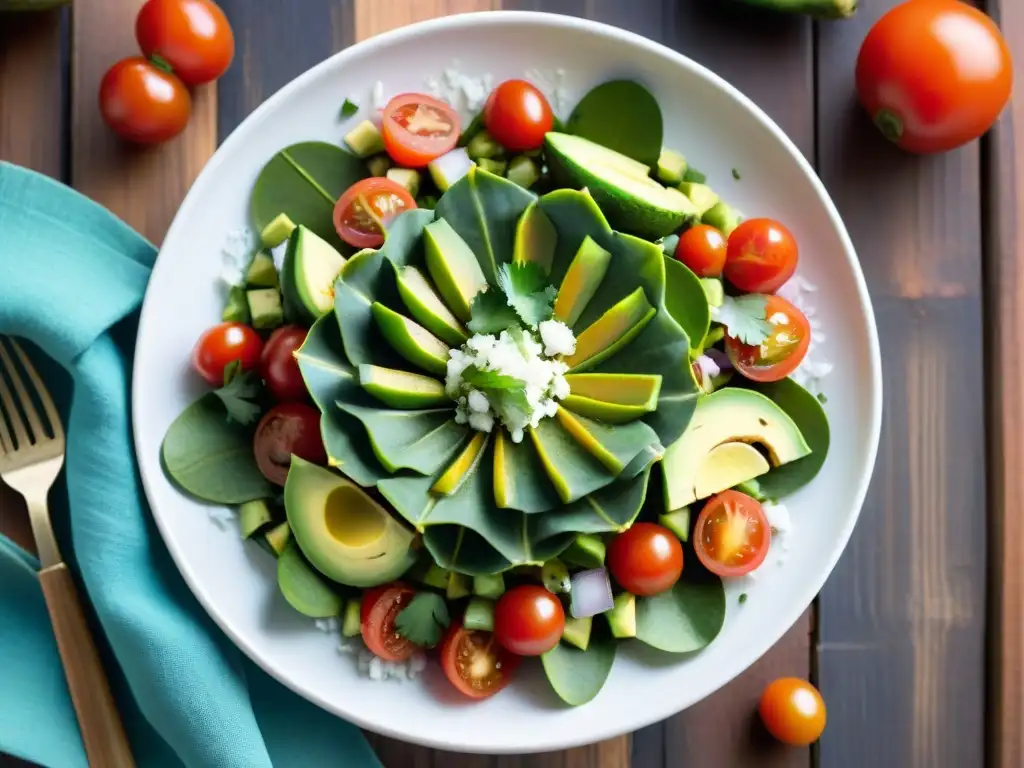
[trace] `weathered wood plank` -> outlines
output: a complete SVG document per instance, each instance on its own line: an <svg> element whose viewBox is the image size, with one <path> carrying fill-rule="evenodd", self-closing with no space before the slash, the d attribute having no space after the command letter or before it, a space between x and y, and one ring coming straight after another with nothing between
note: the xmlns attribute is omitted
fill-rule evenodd
<svg viewBox="0 0 1024 768"><path fill-rule="evenodd" d="M987 381L989 444L989 604L991 611L988 627L989 643L989 760L992 768L1017 768L1024 753L1024 625L1024 574L1020 568L1024 535L1024 516L1021 505L1024 498L1024 444L1019 427L1024 421L1024 356L1020 353L1024 345L1024 227L1020 222L1024 168L1024 101L1012 101L1001 121L983 143L985 211L985 266ZM1024 64L1019 55L1024 49L1024 8L1015 0L994 0L989 5L1016 56L1014 73L1019 84L1024 76Z"/></svg>
<svg viewBox="0 0 1024 768"><path fill-rule="evenodd" d="M875 305L886 369L883 435L872 487L849 547L823 591L820 603L819 681L829 707L829 725L820 747L821 764L834 768L888 765L935 768L983 765L985 576L984 459L981 282L981 203L978 145L935 158L911 157L887 145L854 102L853 69L861 41L869 28L896 0L864 4L853 21L819 26L817 53L819 170L842 214L857 247Z"/></svg>

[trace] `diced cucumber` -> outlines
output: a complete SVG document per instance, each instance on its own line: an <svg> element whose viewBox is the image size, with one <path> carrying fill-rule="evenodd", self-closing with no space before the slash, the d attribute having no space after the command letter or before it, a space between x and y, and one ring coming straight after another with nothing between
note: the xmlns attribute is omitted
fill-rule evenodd
<svg viewBox="0 0 1024 768"><path fill-rule="evenodd" d="M702 223L712 226L720 230L725 237L728 237L740 223L739 215L724 201L720 201L702 215L701 219Z"/></svg>
<svg viewBox="0 0 1024 768"><path fill-rule="evenodd" d="M473 594L482 597L497 599L505 592L505 587L503 575L499 574L475 576L473 578Z"/></svg>
<svg viewBox="0 0 1024 768"><path fill-rule="evenodd" d="M239 510L239 520L242 538L248 539L272 521L271 513L266 500L259 499L243 503Z"/></svg>
<svg viewBox="0 0 1024 768"><path fill-rule="evenodd" d="M564 563L557 558L555 558L544 563L541 574L542 581L547 590L556 594L561 594L568 593L570 589L570 577L568 569Z"/></svg>
<svg viewBox="0 0 1024 768"><path fill-rule="evenodd" d="M249 324L250 320L249 310L244 288L240 286L232 286L229 291L226 304L222 314L222 320L226 322L232 322Z"/></svg>
<svg viewBox="0 0 1024 768"><path fill-rule="evenodd" d="M720 307L724 302L724 289L722 281L717 278L700 278L703 289L708 302L711 306Z"/></svg>
<svg viewBox="0 0 1024 768"><path fill-rule="evenodd" d="M284 320L280 293L277 288L263 288L246 291L246 297L251 317L252 326L259 330L272 329L280 326Z"/></svg>
<svg viewBox="0 0 1024 768"><path fill-rule="evenodd" d="M571 545L564 551L560 557L565 563L587 569L600 567L604 564L606 549L604 542L598 536L591 534L579 534Z"/></svg>
<svg viewBox="0 0 1024 768"><path fill-rule="evenodd" d="M592 627L592 617L578 618L570 616L566 616L562 636L562 640L583 651L586 651L589 645Z"/></svg>
<svg viewBox="0 0 1024 768"><path fill-rule="evenodd" d="M341 632L343 636L349 638L358 636L361 632L361 601L355 598L351 598L346 601L343 615Z"/></svg>
<svg viewBox="0 0 1024 768"><path fill-rule="evenodd" d="M388 155L384 154L378 154L371 157L367 160L367 168L371 176L376 177L384 177L391 167L391 161Z"/></svg>
<svg viewBox="0 0 1024 768"><path fill-rule="evenodd" d="M636 599L634 595L627 592L623 592L614 598L614 605L612 609L604 614L608 621L613 636L622 639L636 637Z"/></svg>
<svg viewBox="0 0 1024 768"><path fill-rule="evenodd" d="M433 563L424 576L422 580L424 584L440 589L447 589L449 578L449 572L445 569Z"/></svg>
<svg viewBox="0 0 1024 768"><path fill-rule="evenodd" d="M492 174L501 176L505 174L507 167L507 161L492 159L482 158L477 161L478 167Z"/></svg>
<svg viewBox="0 0 1024 768"><path fill-rule="evenodd" d="M482 130L473 137L466 146L467 153L470 158L474 160L486 159L498 157L504 153L504 149L486 130Z"/></svg>
<svg viewBox="0 0 1024 768"><path fill-rule="evenodd" d="M690 510L687 506L681 509L659 516L659 523L666 528L673 532L681 541L686 542L689 540L689 536L691 516Z"/></svg>
<svg viewBox="0 0 1024 768"><path fill-rule="evenodd" d="M695 168L689 166L684 175L682 181L685 182L693 182L702 184L706 182L706 175Z"/></svg>
<svg viewBox="0 0 1024 768"><path fill-rule="evenodd" d="M446 589L446 597L450 600L458 600L471 594L471 584L469 579L466 575L454 572L449 573L449 580Z"/></svg>
<svg viewBox="0 0 1024 768"><path fill-rule="evenodd" d="M345 142L358 157L365 158L385 151L383 140L379 129L369 120L364 120L343 137Z"/></svg>
<svg viewBox="0 0 1024 768"><path fill-rule="evenodd" d="M419 172L413 169L401 168L392 168L387 170L386 177L404 188L414 197L418 195L421 184L421 177Z"/></svg>
<svg viewBox="0 0 1024 768"><path fill-rule="evenodd" d="M248 288L277 288L279 284L279 277L272 256L266 251L262 250L257 252L249 266L246 277L246 284Z"/></svg>
<svg viewBox="0 0 1024 768"><path fill-rule="evenodd" d="M660 154L657 165L657 175L659 180L666 184L673 185L678 184L682 181L688 167L685 157L680 153L671 149L663 148Z"/></svg>
<svg viewBox="0 0 1024 768"><path fill-rule="evenodd" d="M465 629L493 632L494 628L494 604L492 600L480 597L473 597L468 602L463 620Z"/></svg>
<svg viewBox="0 0 1024 768"><path fill-rule="evenodd" d="M720 199L718 195L707 185L695 182L682 182L678 187L691 201L695 206L701 216L718 203Z"/></svg>
<svg viewBox="0 0 1024 768"><path fill-rule="evenodd" d="M510 161L506 174L507 178L522 187L528 189L540 179L540 172L535 160L524 155L519 155Z"/></svg>
<svg viewBox="0 0 1024 768"><path fill-rule="evenodd" d="M756 477L736 485L735 490L744 493L759 501L764 501L768 498L761 492L759 483Z"/></svg>
<svg viewBox="0 0 1024 768"><path fill-rule="evenodd" d="M272 249L287 240L296 225L286 214L282 213L276 217L265 227L261 233L261 242L264 247Z"/></svg>
<svg viewBox="0 0 1024 768"><path fill-rule="evenodd" d="M275 553L279 555L284 550L291 538L291 531L288 522L284 521L266 532L265 538Z"/></svg>
<svg viewBox="0 0 1024 768"><path fill-rule="evenodd" d="M440 192L444 193L454 184L461 179L474 167L474 163L469 157L466 149L458 147L431 161L428 165L428 169L433 180Z"/></svg>

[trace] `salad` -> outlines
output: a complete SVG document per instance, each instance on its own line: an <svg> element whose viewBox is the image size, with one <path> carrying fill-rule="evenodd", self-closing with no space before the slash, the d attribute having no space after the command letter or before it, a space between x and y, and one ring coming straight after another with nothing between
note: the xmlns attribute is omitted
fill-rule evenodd
<svg viewBox="0 0 1024 768"><path fill-rule="evenodd" d="M539 657L555 694L571 706L585 704L601 690L622 642L640 642L669 654L693 653L714 642L727 616L725 581L755 572L773 546L772 506L816 477L828 452L829 426L819 399L795 380L814 336L806 313L782 295L793 285L799 246L782 222L741 217L677 151L663 146L663 118L656 98L639 82L615 79L590 90L561 122L544 93L526 80L509 80L492 89L480 114L467 123L447 101L425 94L401 93L365 120L358 104L344 102L345 147L312 140L284 148L267 161L253 188L250 213L262 239L227 294L222 321L197 340L191 365L212 387L173 421L162 444L164 469L183 491L212 504L237 507L241 534L276 556L279 593L301 615L335 623L382 663L439 663L453 687L474 700L490 697L508 685L525 657Z"/></svg>

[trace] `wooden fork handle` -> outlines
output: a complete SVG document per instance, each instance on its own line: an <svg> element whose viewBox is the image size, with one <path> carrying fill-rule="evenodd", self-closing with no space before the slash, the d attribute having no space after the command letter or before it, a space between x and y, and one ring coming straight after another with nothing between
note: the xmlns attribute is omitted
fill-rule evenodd
<svg viewBox="0 0 1024 768"><path fill-rule="evenodd" d="M89 764L100 768L133 768L134 764L128 741L93 640L89 631L71 572L63 562L43 569L39 575L74 707L76 712Z"/></svg>

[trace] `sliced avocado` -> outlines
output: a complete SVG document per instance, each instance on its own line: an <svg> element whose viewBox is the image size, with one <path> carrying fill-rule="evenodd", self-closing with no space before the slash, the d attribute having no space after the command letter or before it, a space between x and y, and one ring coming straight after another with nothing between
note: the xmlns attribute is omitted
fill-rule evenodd
<svg viewBox="0 0 1024 768"><path fill-rule="evenodd" d="M694 182L685 181L678 185L679 190L689 198L696 208L699 216L702 216L718 203L720 199L717 193L705 184Z"/></svg>
<svg viewBox="0 0 1024 768"><path fill-rule="evenodd" d="M490 632L494 632L494 601L483 597L473 597L468 602L463 619L464 627L469 630L476 630Z"/></svg>
<svg viewBox="0 0 1024 768"><path fill-rule="evenodd" d="M554 558L544 563L541 570L541 579L546 589L555 594L567 594L570 590L570 575L567 566L559 558Z"/></svg>
<svg viewBox="0 0 1024 768"><path fill-rule="evenodd" d="M473 298L487 287L486 279L473 252L445 219L439 219L425 226L423 235L426 263L431 277L446 305L461 321L466 322L470 319L470 308Z"/></svg>
<svg viewBox="0 0 1024 768"><path fill-rule="evenodd" d="M270 529L265 534L265 538L273 551L278 555L282 553L291 539L291 530L288 522L284 521Z"/></svg>
<svg viewBox="0 0 1024 768"><path fill-rule="evenodd" d="M755 479L751 479L737 484L734 489L751 497L759 501L766 501L767 497L761 492L759 480Z"/></svg>
<svg viewBox="0 0 1024 768"><path fill-rule="evenodd" d="M656 314L656 309L650 305L642 287L637 289L608 310L597 320L578 335L575 353L564 360L572 372L582 372L597 365L612 355L642 332L646 325Z"/></svg>
<svg viewBox="0 0 1024 768"><path fill-rule="evenodd" d="M415 266L405 266L400 270L397 281L398 292L407 308L414 319L450 346L461 346L470 336L459 320L451 313L425 275Z"/></svg>
<svg viewBox="0 0 1024 768"><path fill-rule="evenodd" d="M557 240L557 233L551 220L538 205L534 200L519 217L516 228L513 259L515 263L533 262L539 265L546 274L550 273Z"/></svg>
<svg viewBox="0 0 1024 768"><path fill-rule="evenodd" d="M602 539L596 534L578 534L574 541L560 556L563 561L571 565L589 569L603 566L606 553L606 546Z"/></svg>
<svg viewBox="0 0 1024 768"><path fill-rule="evenodd" d="M536 162L534 159L525 155L520 155L510 160L506 173L506 178L527 190L539 180L541 175Z"/></svg>
<svg viewBox="0 0 1024 768"><path fill-rule="evenodd" d="M740 222L740 216L728 204L723 201L719 201L701 216L702 223L712 226L721 231L727 239Z"/></svg>
<svg viewBox="0 0 1024 768"><path fill-rule="evenodd" d="M397 579L415 562L415 555L412 549L413 533L401 524L360 488L345 478L294 455L283 493L287 517L299 547L315 568L334 581L356 587L376 586Z"/></svg>
<svg viewBox="0 0 1024 768"><path fill-rule="evenodd" d="M500 573L488 575L473 576L473 594L482 597L497 599L505 592L505 585L503 575Z"/></svg>
<svg viewBox="0 0 1024 768"><path fill-rule="evenodd" d="M753 446L743 442L727 442L715 447L708 452L696 474L695 491L697 498L705 498L745 480L755 478L769 471L770 466L766 458Z"/></svg>
<svg viewBox="0 0 1024 768"><path fill-rule="evenodd" d="M400 185L408 191L411 196L416 197L419 193L421 182L421 175L417 170L404 168L391 168L386 171L386 178Z"/></svg>
<svg viewBox="0 0 1024 768"><path fill-rule="evenodd" d="M419 374L362 363L359 367L359 382L364 390L379 400L394 408L405 410L427 408L449 402L450 398L446 394L444 385L438 380Z"/></svg>
<svg viewBox="0 0 1024 768"><path fill-rule="evenodd" d="M246 291L246 298L253 327L258 330L271 329L280 326L284 320L280 292L275 288L263 288Z"/></svg>
<svg viewBox="0 0 1024 768"><path fill-rule="evenodd" d="M450 572L433 562L423 576L422 581L425 585L433 587L437 589L446 589L448 584Z"/></svg>
<svg viewBox="0 0 1024 768"><path fill-rule="evenodd" d="M449 580L446 589L446 596L448 600L458 600L471 594L471 583L469 577L463 574L452 572L449 575Z"/></svg>
<svg viewBox="0 0 1024 768"><path fill-rule="evenodd" d="M476 160L478 168L498 176L503 176L507 169L508 165L507 161L494 159L482 158Z"/></svg>
<svg viewBox="0 0 1024 768"><path fill-rule="evenodd" d="M611 257L611 253L598 245L588 234L583 240L561 283L553 308L553 316L572 328L592 298L606 275Z"/></svg>
<svg viewBox="0 0 1024 768"><path fill-rule="evenodd" d="M345 142L357 157L365 158L385 151L382 135L374 123L369 120L364 120L358 124L348 133L344 137Z"/></svg>
<svg viewBox="0 0 1024 768"><path fill-rule="evenodd" d="M258 499L241 504L239 511L239 520L242 537L248 539L272 521L272 516L266 500Z"/></svg>
<svg viewBox="0 0 1024 768"><path fill-rule="evenodd" d="M366 162L368 171L372 177L385 177L391 167L391 158L386 154L378 154L369 158Z"/></svg>
<svg viewBox="0 0 1024 768"><path fill-rule="evenodd" d="M249 309L246 297L245 289L240 286L232 286L229 290L227 300L222 315L222 320L226 322L232 322L248 324L250 321Z"/></svg>
<svg viewBox="0 0 1024 768"><path fill-rule="evenodd" d="M812 451L791 417L767 397L751 390L736 388L726 388L700 398L690 422L681 438L668 448L663 459L665 509L669 511L680 509L702 498L729 488L766 472L770 466L778 466L807 455ZM733 443L756 443L767 451L769 458L763 464L755 461L749 452L718 451L721 447ZM743 473L710 465L706 461L712 454L716 457L714 463L739 461L744 469Z"/></svg>
<svg viewBox="0 0 1024 768"><path fill-rule="evenodd" d="M246 287L251 288L277 288L279 284L278 273L271 255L266 251L261 250L256 253L247 271L246 278Z"/></svg>
<svg viewBox="0 0 1024 768"><path fill-rule="evenodd" d="M722 281L717 278L699 278L709 305L716 307L722 306L724 302L724 287Z"/></svg>
<svg viewBox="0 0 1024 768"><path fill-rule="evenodd" d="M471 440L437 480L431 488L432 493L440 495L451 495L457 492L465 481L473 472L483 453L487 442L488 434L483 432L476 432Z"/></svg>
<svg viewBox="0 0 1024 768"><path fill-rule="evenodd" d="M334 306L334 285L346 261L336 249L311 230L301 225L296 227L289 239L282 270L282 291L289 319L310 323L331 311Z"/></svg>
<svg viewBox="0 0 1024 768"><path fill-rule="evenodd" d="M471 159L476 160L498 157L504 154L504 149L486 130L482 130L471 138L466 145L467 153Z"/></svg>
<svg viewBox="0 0 1024 768"><path fill-rule="evenodd" d="M585 652L589 645L592 627L592 617L577 618L570 616L566 616L561 639L573 646Z"/></svg>
<svg viewBox="0 0 1024 768"><path fill-rule="evenodd" d="M608 427L602 429L599 423L574 415L559 405L556 414L556 418L565 430L589 453L614 474L620 474L626 465L613 452L606 447L601 438L603 433L607 433Z"/></svg>
<svg viewBox="0 0 1024 768"><path fill-rule="evenodd" d="M616 404L637 406L649 411L656 409L662 383L661 375L643 374L620 374L582 373L584 374L567 374L565 378L572 394Z"/></svg>
<svg viewBox="0 0 1024 768"><path fill-rule="evenodd" d="M361 635L361 601L353 598L346 601L343 615L341 632L344 637L349 638Z"/></svg>
<svg viewBox="0 0 1024 768"><path fill-rule="evenodd" d="M285 214L281 213L272 220L262 231L260 237L262 245L266 248L274 248L287 240L297 225Z"/></svg>
<svg viewBox="0 0 1024 768"><path fill-rule="evenodd" d="M378 302L374 302L371 307L372 313L381 332L395 351L411 363L435 375L445 376L450 348L415 322L397 313Z"/></svg>
<svg viewBox="0 0 1024 768"><path fill-rule="evenodd" d="M614 605L612 609L605 613L612 635L616 638L624 639L636 637L636 598L632 593L624 592L614 597Z"/></svg>
<svg viewBox="0 0 1024 768"><path fill-rule="evenodd" d="M646 172L641 173L629 167L629 158L581 137L550 131L546 136L547 158L554 179L563 185L578 188L586 187L614 228L655 240L664 237L679 229L686 221L697 217L697 210L687 197L674 188L667 188L648 176Z"/></svg>
<svg viewBox="0 0 1024 768"><path fill-rule="evenodd" d="M666 148L662 148L657 165L657 175L659 180L666 184L675 185L682 182L688 167L688 163L682 154L674 150Z"/></svg>
<svg viewBox="0 0 1024 768"><path fill-rule="evenodd" d="M574 395L570 395L560 401L561 406L574 413L585 417L610 424L625 424L642 418L653 410L639 406L617 404Z"/></svg>
<svg viewBox="0 0 1024 768"><path fill-rule="evenodd" d="M301 614L313 618L324 618L338 616L344 605L343 599L323 576L311 567L293 542L288 545L278 558L277 567L277 580L280 591L290 605Z"/></svg>
<svg viewBox="0 0 1024 768"><path fill-rule="evenodd" d="M458 147L429 162L427 167L432 179L440 192L444 193L453 185L467 175L474 166L465 149Z"/></svg>
<svg viewBox="0 0 1024 768"><path fill-rule="evenodd" d="M690 528L691 514L689 506L684 508L659 516L658 521L661 525L673 532L682 542L688 542Z"/></svg>

